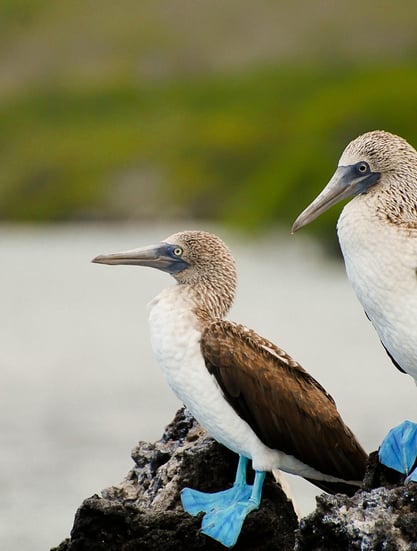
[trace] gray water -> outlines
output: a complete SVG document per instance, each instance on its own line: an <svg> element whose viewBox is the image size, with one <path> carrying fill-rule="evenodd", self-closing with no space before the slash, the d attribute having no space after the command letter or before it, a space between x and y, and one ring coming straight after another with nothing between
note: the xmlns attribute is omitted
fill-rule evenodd
<svg viewBox="0 0 417 551"><path fill-rule="evenodd" d="M149 342L146 304L164 286L171 283L168 275L149 269L92 265L89 260L99 253L112 252L151 243L185 227L171 226L52 227L0 228L0 374L1 441L0 456L0 550L45 551L69 535L75 511L83 499L121 480L131 467L130 452L138 440L157 440L180 404L171 393L153 359ZM229 243L237 259L240 277L237 299L230 318L246 324L284 348L321 382L335 398L340 412L368 451L375 450L388 429L406 418L417 419L415 401L417 394L413 381L393 368L347 282L342 264L326 259L306 233L293 236L277 233L254 241L214 228ZM314 507L315 487L295 477L289 477L299 507L304 515Z"/></svg>

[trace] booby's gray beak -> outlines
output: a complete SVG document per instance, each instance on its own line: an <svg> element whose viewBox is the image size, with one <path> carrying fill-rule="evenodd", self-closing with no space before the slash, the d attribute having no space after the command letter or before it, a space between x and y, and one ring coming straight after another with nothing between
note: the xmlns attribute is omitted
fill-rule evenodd
<svg viewBox="0 0 417 551"><path fill-rule="evenodd" d="M358 174L357 165L352 165L348 166L339 166L331 179L327 185L314 201L298 216L292 228L292 234L301 228L314 220L324 212L340 201L354 196L361 193L365 193L367 189L379 181L380 173L370 171L365 174Z"/></svg>
<svg viewBox="0 0 417 551"><path fill-rule="evenodd" d="M190 265L179 256L177 251L182 250L174 245L162 242L157 244L120 252L116 253L99 255L92 260L93 263L113 265L132 265L152 267L173 274L181 271Z"/></svg>

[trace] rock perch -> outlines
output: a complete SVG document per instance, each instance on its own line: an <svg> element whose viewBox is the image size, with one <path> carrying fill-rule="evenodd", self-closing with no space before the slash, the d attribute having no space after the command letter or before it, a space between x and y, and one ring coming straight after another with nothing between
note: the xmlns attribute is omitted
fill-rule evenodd
<svg viewBox="0 0 417 551"><path fill-rule="evenodd" d="M184 484L197 485L207 491L216 491L231 484L237 456L210 438L185 409L181 409L166 429L161 439L153 444L141 442L133 451L134 466L122 484L105 489L100 498L97 494L85 500L77 512L71 536L52 551L163 551L225 550L222 545L199 532L200 520L183 512L180 502L179 493ZM417 551L417 484L403 485L404 477L380 464L375 451L370 457L363 490L350 497L341 494L317 496L317 509L298 523L291 503L271 477L267 477L261 508L248 516L237 544L233 549L237 551L357 551Z"/></svg>
<svg viewBox="0 0 417 551"><path fill-rule="evenodd" d="M95 495L85 500L77 511L70 537L52 551L136 551L225 550L221 544L200 533L200 517L192 517L183 511L180 500L180 490L185 486L196 486L207 492L217 491L231 485L236 467L237 456L210 438L185 409L181 409L166 429L161 439L153 444L142 442L132 451L132 458L135 464L121 485L104 489L101 496ZM298 523L292 504L271 475L267 475L261 508L249 515L234 550L239 551L254 550L265 551L275 549L285 551L294 549L295 533Z"/></svg>

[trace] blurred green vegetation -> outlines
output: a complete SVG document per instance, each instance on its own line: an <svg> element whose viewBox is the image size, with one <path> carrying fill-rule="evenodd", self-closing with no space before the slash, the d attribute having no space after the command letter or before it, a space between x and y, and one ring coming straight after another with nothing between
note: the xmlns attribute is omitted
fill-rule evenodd
<svg viewBox="0 0 417 551"><path fill-rule="evenodd" d="M380 128L400 134L417 147L417 62L413 54L416 39L401 50L401 24L413 36L410 25L416 4L406 1L411 17L401 16L400 26L389 25L396 12L389 8L384 19L367 4L358 3L374 17L373 39L384 45L389 37L378 37L378 23L394 30L384 55L348 55L337 33L337 16L355 23L355 14L334 7L332 21L320 20L317 10L312 11L312 35L317 42L304 43L304 53L260 60L247 64L234 60L229 67L205 71L203 59L220 59L219 52L227 53L225 45L213 40L211 25L219 25L215 19L200 28L160 2L121 2L140 18L135 20L111 2L104 2L99 14L93 3L8 0L1 7L0 65L5 66L0 82L10 88L0 95L0 219L4 221L27 221L161 219L172 217L211 219L256 232L278 223L289 229L296 216L326 184L346 143L364 131ZM335 213L334 209L315 222L310 229L323 236L334 235ZM280 10L277 3L261 2L264 23L270 19L269 10ZM217 48L212 56L194 53L190 47L198 43L200 48ZM192 9L208 10L199 16L204 22L212 16L208 6L198 2ZM360 49L363 32L358 28L352 46ZM286 49L291 36L288 32L275 51ZM26 61L20 53L21 44L34 55ZM288 17L298 25L298 5ZM308 54L309 44L318 51L311 59ZM216 3L213 9L224 10L225 3ZM329 42L320 39L323 31L328 32ZM43 79L31 78L34 72L44 74ZM229 13L225 14L226 28L229 32ZM285 20L280 31L285 34Z"/></svg>
<svg viewBox="0 0 417 551"><path fill-rule="evenodd" d="M3 220L51 220L91 218L119 219L139 212L144 216L182 215L220 220L250 229L261 228L277 222L288 226L297 214L327 182L346 143L361 132L381 127L402 135L417 145L417 127L413 114L417 113L417 73L415 64L399 67L345 68L337 70L326 68L268 68L238 75L139 85L123 81L82 88L60 87L23 94L3 102L0 109L0 215ZM326 232L328 223L334 225L334 213L315 224L316 231ZM120 192L126 203L116 199Z"/></svg>

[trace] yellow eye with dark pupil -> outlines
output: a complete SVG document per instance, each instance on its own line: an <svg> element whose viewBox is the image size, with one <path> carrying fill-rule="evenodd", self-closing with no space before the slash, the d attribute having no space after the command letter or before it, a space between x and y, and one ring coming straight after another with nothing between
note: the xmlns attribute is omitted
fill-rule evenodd
<svg viewBox="0 0 417 551"><path fill-rule="evenodd" d="M183 251L182 250L180 247L177 247L173 249L173 254L176 256L181 256Z"/></svg>
<svg viewBox="0 0 417 551"><path fill-rule="evenodd" d="M368 170L368 166L365 164L363 163L358 166L360 167L358 167L360 172L366 172Z"/></svg>

